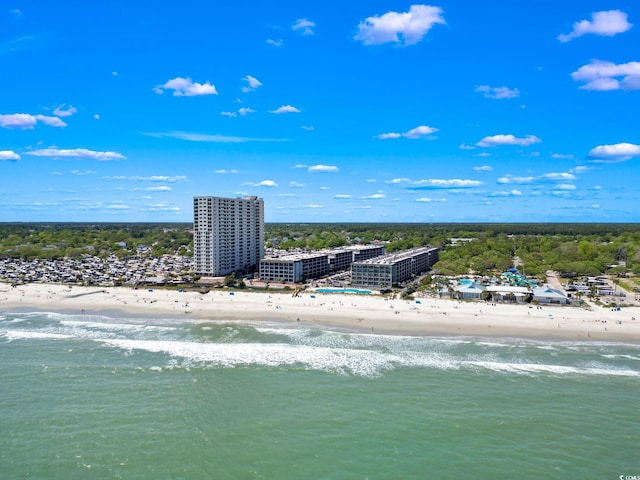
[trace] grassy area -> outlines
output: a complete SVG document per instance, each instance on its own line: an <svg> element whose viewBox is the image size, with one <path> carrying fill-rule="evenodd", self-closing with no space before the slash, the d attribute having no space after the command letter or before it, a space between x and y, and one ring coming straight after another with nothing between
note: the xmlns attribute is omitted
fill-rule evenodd
<svg viewBox="0 0 640 480"><path fill-rule="evenodd" d="M617 285L628 292L633 292L633 285L632 284L625 281L618 280L616 283L617 283Z"/></svg>

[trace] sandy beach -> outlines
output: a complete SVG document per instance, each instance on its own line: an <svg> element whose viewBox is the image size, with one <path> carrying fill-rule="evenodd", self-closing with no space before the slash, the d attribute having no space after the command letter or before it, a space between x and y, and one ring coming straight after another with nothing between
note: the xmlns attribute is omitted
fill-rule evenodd
<svg viewBox="0 0 640 480"><path fill-rule="evenodd" d="M30 284L13 287L7 284L0 284L0 311L19 310L57 311L69 313L119 312L125 314L167 318L217 321L232 320L265 320L306 323L335 328L389 334L418 335L456 335L542 339L640 342L640 307L630 307L619 310L595 306L590 310L573 307L497 304L454 301L449 299L392 300L377 296L305 292L294 298L291 293L227 291L213 290L206 294L159 289L144 289L68 286L52 284Z"/></svg>

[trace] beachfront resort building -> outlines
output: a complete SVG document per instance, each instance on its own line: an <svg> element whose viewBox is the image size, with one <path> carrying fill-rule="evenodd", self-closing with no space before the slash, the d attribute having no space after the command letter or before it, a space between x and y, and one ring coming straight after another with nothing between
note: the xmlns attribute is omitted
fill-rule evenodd
<svg viewBox="0 0 640 480"><path fill-rule="evenodd" d="M254 196L239 198L227 198L208 196L195 196L194 201L194 267L197 274L205 276L221 276L257 266L264 255L264 200Z"/></svg>
<svg viewBox="0 0 640 480"><path fill-rule="evenodd" d="M260 261L259 276L261 281L284 282L302 282L307 280L320 278L328 274L348 270L356 260L373 258L384 254L384 245L357 245L314 252L285 255L279 257L267 258Z"/></svg>
<svg viewBox="0 0 640 480"><path fill-rule="evenodd" d="M329 273L329 266L328 255L325 253L318 252L314 253L285 255L277 258L268 258L260 261L259 274L260 280L264 281L281 282L301 282L309 279L321 277Z"/></svg>
<svg viewBox="0 0 640 480"><path fill-rule="evenodd" d="M571 300L566 294L559 290L551 288L550 286L545 284L545 285L538 287L533 288L532 293L532 300L541 304L570 304Z"/></svg>
<svg viewBox="0 0 640 480"><path fill-rule="evenodd" d="M355 245L328 250L326 252L328 256L330 269L331 273L350 269L353 262L366 260L372 258L378 257L385 254L385 248L383 244L370 244L366 245Z"/></svg>
<svg viewBox="0 0 640 480"><path fill-rule="evenodd" d="M352 263L352 286L359 287L384 289L390 288L430 269L438 260L438 248L420 247L396 253L385 255L367 260Z"/></svg>
<svg viewBox="0 0 640 480"><path fill-rule="evenodd" d="M571 300L566 294L559 290L552 288L548 285L528 287L501 284L499 285L484 285L480 283L469 280L462 280L459 284L451 288L449 292L452 298L467 300L480 300L489 299L493 302L516 303L526 303L535 302L541 304L570 304ZM444 288L441 293L446 293Z"/></svg>

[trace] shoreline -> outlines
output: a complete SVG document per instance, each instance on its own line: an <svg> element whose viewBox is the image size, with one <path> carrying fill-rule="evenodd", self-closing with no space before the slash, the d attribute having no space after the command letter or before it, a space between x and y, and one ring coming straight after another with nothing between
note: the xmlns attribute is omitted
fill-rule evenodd
<svg viewBox="0 0 640 480"><path fill-rule="evenodd" d="M8 284L0 284L0 312L21 311L58 312L72 314L100 314L108 316L130 315L144 319L163 318L170 322L186 320L190 322L219 321L243 321L289 323L364 333L415 336L513 338L543 341L596 341L640 343L640 307L626 307L617 312L608 307L595 307L591 310L574 307L476 303L447 299L426 298L419 301L391 299L369 295L305 292L294 298L291 293L228 291L212 290L208 293L155 289L134 290L126 287L91 287L33 283L12 287Z"/></svg>

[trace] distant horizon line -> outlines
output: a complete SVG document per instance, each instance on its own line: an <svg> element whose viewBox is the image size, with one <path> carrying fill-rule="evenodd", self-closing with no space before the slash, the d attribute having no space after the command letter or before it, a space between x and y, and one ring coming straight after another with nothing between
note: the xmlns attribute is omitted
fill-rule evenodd
<svg viewBox="0 0 640 480"><path fill-rule="evenodd" d="M322 222L298 221L291 221L285 222L277 221L265 222L266 224L307 225L337 225L341 224L356 225L453 225L560 225L640 225L640 221L631 221L627 222L621 221L600 221L596 222L590 221L581 222L573 221L511 221L503 222L489 221L485 222L481 221L462 221L440 222L416 222L370 221L366 222L348 221ZM193 221L159 221L155 222L147 221L0 221L0 225L6 225L53 224L64 225L62 224L77 225L129 225L133 224L148 225L186 225L193 224Z"/></svg>

